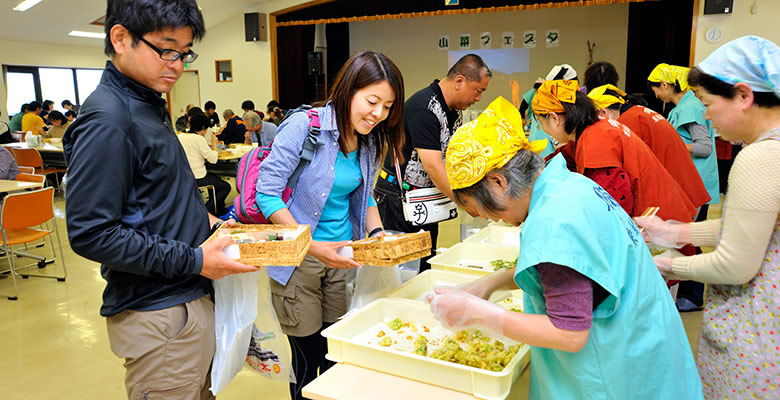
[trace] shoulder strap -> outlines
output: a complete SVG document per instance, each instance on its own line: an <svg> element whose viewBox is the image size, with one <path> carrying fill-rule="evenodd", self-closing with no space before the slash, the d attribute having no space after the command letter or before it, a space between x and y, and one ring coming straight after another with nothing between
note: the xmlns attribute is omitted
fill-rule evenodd
<svg viewBox="0 0 780 400"><path fill-rule="evenodd" d="M304 142L299 163L288 180L287 187L294 189L303 170L309 163L312 160L315 148L318 143L320 131L320 126L319 113L311 108L311 106L306 105L300 107L294 111L287 114L284 119L298 111L306 111L309 118L308 135Z"/></svg>

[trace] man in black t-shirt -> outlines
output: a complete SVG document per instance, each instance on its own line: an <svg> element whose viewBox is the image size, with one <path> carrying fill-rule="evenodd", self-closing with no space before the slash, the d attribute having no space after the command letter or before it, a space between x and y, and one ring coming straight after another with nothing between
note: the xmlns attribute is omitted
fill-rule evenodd
<svg viewBox="0 0 780 400"><path fill-rule="evenodd" d="M462 116L461 112L479 100L483 92L487 89L492 73L482 58L474 54L467 54L453 65L444 79L433 81L430 85L411 96L404 104L404 121L405 141L402 154L405 161L400 167L402 182L407 185L406 189L436 187L452 199L452 192L447 179L445 168L445 153L451 137L462 124ZM438 223L415 227L404 219L401 199L392 154L388 154L375 188L375 194L381 218L386 229L407 232L415 232L421 229L430 231L434 250L438 234ZM420 271L430 269L427 256L421 260Z"/></svg>
<svg viewBox="0 0 780 400"><path fill-rule="evenodd" d="M213 101L209 100L204 105L204 110L205 114L209 119L209 127L214 128L215 126L220 127L220 120L218 114L216 111L216 106Z"/></svg>

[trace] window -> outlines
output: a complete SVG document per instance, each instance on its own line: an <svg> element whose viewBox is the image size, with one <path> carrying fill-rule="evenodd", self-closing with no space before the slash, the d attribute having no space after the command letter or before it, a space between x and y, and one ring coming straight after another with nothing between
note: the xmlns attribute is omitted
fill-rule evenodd
<svg viewBox="0 0 780 400"><path fill-rule="evenodd" d="M232 82L232 60L218 60L215 62L216 76L216 82Z"/></svg>
<svg viewBox="0 0 780 400"><path fill-rule="evenodd" d="M95 69L76 69L76 78L79 97L80 99L86 99L95 89L99 83L103 73L103 70ZM83 100L78 103L80 104Z"/></svg>
<svg viewBox="0 0 780 400"><path fill-rule="evenodd" d="M63 100L68 100L75 104L81 104L95 89L100 81L103 69L34 67L12 66L6 66L7 109L10 116L19 112L23 104L35 101L53 100L55 109L62 110L61 104Z"/></svg>
<svg viewBox="0 0 780 400"><path fill-rule="evenodd" d="M39 68L38 71L40 79L42 99L47 100L52 100L54 103L54 109L58 110L62 108L61 104L63 100L68 100L75 104L79 104L76 99L75 88L72 69L56 68Z"/></svg>
<svg viewBox="0 0 780 400"><path fill-rule="evenodd" d="M7 100L7 105L8 117L20 112L22 105L29 102L35 98L35 90L34 77L32 73L16 72L8 72L7 75L6 87L8 95Z"/></svg>

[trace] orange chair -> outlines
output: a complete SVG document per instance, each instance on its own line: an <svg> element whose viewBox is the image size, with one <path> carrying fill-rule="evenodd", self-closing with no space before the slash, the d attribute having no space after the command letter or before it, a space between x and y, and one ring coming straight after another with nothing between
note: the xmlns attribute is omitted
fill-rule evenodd
<svg viewBox="0 0 780 400"><path fill-rule="evenodd" d="M17 181L33 182L40 183L41 188L45 186L46 181L46 177L43 175L38 175L31 173L26 173L20 172L15 179Z"/></svg>
<svg viewBox="0 0 780 400"><path fill-rule="evenodd" d="M18 275L25 279L31 276L38 277L53 278L62 282L66 280L67 272L60 238L54 213L53 202L54 188L50 187L33 191L10 194L4 200L0 214L0 230L2 234L2 240L1 244L4 248L15 290L15 296L7 296L9 300L17 300L19 292L16 277ZM50 221L53 220L54 232L57 238L63 270L63 276L24 274L19 274L10 253L14 253L12 246L24 244L39 240L51 234L53 230L32 228ZM53 242L50 240L53 255L56 255Z"/></svg>
<svg viewBox="0 0 780 400"><path fill-rule="evenodd" d="M20 173L31 174L35 174L35 168L31 167L23 166L18 166Z"/></svg>
<svg viewBox="0 0 780 400"><path fill-rule="evenodd" d="M65 172L68 170L51 167L45 167L41 156L37 149L22 149L14 148L13 152L17 162L17 165L22 166L33 167L37 175L45 175L54 174L57 182L57 186L59 189L59 178L56 174L60 172Z"/></svg>

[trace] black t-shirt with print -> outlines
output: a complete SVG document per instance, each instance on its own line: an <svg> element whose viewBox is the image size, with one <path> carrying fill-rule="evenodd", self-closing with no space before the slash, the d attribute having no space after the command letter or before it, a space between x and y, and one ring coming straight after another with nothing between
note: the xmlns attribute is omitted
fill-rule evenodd
<svg viewBox="0 0 780 400"><path fill-rule="evenodd" d="M403 148L403 156L405 161L400 167L404 180L415 187L430 187L434 186L424 169L417 153L416 148L442 151L442 157L444 157L448 143L452 135L462 122L460 111L450 110L445 101L439 85L439 80L434 80L429 86L418 91L407 100L404 105L404 120L405 142ZM387 153L384 165L385 169L395 175L395 167L390 153Z"/></svg>

